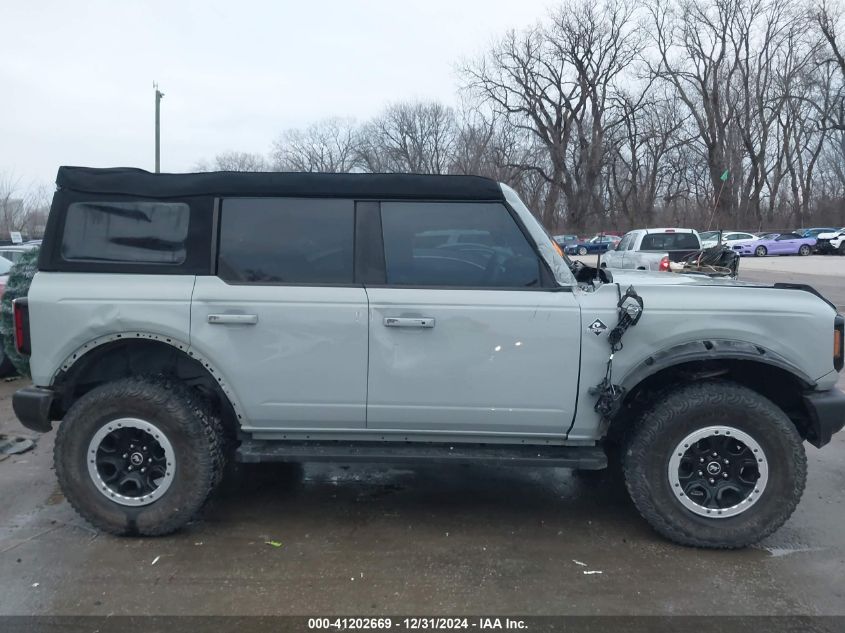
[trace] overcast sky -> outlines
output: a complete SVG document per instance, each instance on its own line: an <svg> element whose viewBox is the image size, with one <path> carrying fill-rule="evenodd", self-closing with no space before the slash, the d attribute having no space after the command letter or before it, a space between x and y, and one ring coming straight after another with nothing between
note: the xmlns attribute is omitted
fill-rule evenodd
<svg viewBox="0 0 845 633"><path fill-rule="evenodd" d="M166 95L162 102L162 171L189 171L198 160L229 150L267 153L273 138L283 129L301 126L329 115L351 116L360 120L375 114L387 103L418 98L434 98L455 104L457 83L455 65L462 59L475 57L507 29L529 26L545 16L553 0L338 0L218 1L178 0L147 2L122 0L76 1L0 0L0 87L0 173L13 173L24 187L53 183L58 164L154 168L154 79Z"/></svg>

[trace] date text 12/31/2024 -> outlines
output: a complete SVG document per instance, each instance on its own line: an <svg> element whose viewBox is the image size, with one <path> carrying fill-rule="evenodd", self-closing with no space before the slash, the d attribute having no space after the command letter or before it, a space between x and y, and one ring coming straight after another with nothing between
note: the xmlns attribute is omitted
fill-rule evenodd
<svg viewBox="0 0 845 633"><path fill-rule="evenodd" d="M330 618L308 618L308 630L462 630L476 629L481 630L523 630L527 628L525 621L520 619L493 617L464 618L458 617L405 617L399 618L357 617L342 617Z"/></svg>

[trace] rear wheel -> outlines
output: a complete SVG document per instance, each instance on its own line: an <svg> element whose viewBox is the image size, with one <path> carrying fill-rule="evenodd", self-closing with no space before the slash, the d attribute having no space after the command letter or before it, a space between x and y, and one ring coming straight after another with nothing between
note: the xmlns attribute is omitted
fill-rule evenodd
<svg viewBox="0 0 845 633"><path fill-rule="evenodd" d="M761 246L756 247L755 252L755 256L759 257L763 257L767 255L767 249L766 247L761 245Z"/></svg>
<svg viewBox="0 0 845 633"><path fill-rule="evenodd" d="M100 386L81 397L70 409L59 427L55 447L56 473L63 493L80 515L98 528L114 534L163 535L179 529L195 515L219 480L224 464L220 424L200 395L179 383L168 379L135 377L120 380Z"/></svg>
<svg viewBox="0 0 845 633"><path fill-rule="evenodd" d="M798 253L801 256L809 256L811 253L811 248L810 246L805 244L800 247Z"/></svg>
<svg viewBox="0 0 845 633"><path fill-rule="evenodd" d="M642 516L662 535L680 544L712 548L737 548L753 544L778 529L792 514L802 495L806 477L806 459L801 438L791 421L769 400L757 393L734 383L710 382L685 386L672 391L640 418L631 435L623 457L623 469L629 494Z"/></svg>

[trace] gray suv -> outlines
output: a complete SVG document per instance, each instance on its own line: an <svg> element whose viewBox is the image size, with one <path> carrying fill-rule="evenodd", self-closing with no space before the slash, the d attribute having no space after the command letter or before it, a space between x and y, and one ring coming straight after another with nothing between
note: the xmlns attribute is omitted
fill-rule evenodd
<svg viewBox="0 0 845 633"><path fill-rule="evenodd" d="M140 170L62 167L29 298L15 302L16 345L30 357L33 384L14 395L14 408L23 425L45 433L59 420L54 467L67 500L92 524L111 533L153 535L172 532L194 517L221 478L227 461L483 462L596 470L619 465L636 508L658 533L686 545L727 548L746 546L779 528L795 509L804 488L807 469L803 441L822 447L845 424L845 396L835 388L843 362L843 318L809 286L752 284L692 275L600 270L567 259L512 189L491 180L467 176L269 173L152 174Z"/></svg>

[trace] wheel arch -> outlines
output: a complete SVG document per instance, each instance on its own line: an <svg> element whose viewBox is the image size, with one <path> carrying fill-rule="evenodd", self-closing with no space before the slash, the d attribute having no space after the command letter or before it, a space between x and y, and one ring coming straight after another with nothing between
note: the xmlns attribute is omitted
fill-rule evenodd
<svg viewBox="0 0 845 633"><path fill-rule="evenodd" d="M786 358L762 346L742 341L722 339L713 339L688 342L656 352L631 369L620 382L625 394L616 413L611 420L608 436L612 439L618 439L633 419L650 405L657 394L673 387L695 381L722 379L733 381L766 397L779 406L795 425L802 437L812 442L816 439L812 416L803 399L803 395L815 387L815 380Z"/></svg>
<svg viewBox="0 0 845 633"><path fill-rule="evenodd" d="M219 409L227 435L234 437L243 419L244 413L234 392L219 370L204 356L185 342L175 337L148 332L133 331L110 334L85 343L67 357L54 374L51 383L58 395L51 411L51 419L60 419L77 399L98 385L120 378L137 375L168 375L200 391Z"/></svg>

